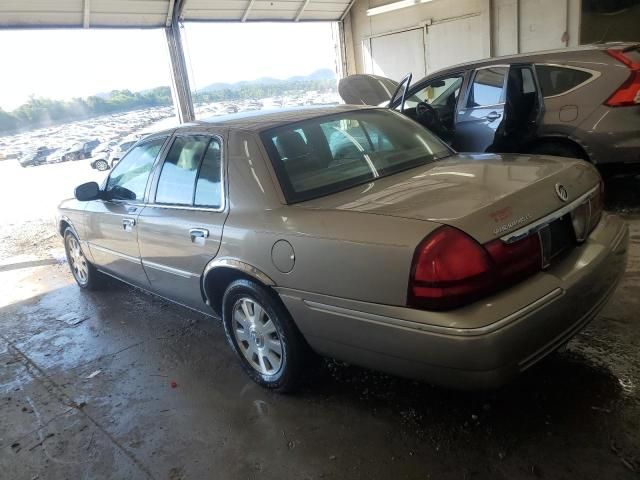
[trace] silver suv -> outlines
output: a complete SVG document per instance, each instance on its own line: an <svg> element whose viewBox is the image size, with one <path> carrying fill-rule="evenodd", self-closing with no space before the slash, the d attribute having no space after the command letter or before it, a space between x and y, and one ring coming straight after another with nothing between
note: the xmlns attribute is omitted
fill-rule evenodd
<svg viewBox="0 0 640 480"><path fill-rule="evenodd" d="M610 43L490 59L458 65L436 72L411 85L410 74L401 83L371 75L355 75L343 79L339 86L340 95L347 103L377 105L386 104L401 111L438 135L458 151L527 152L585 159L597 165L627 164L640 163L640 44Z"/></svg>

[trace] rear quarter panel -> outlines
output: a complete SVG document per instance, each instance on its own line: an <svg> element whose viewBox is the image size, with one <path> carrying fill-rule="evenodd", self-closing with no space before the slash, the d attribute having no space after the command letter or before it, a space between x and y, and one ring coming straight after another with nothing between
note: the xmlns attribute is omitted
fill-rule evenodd
<svg viewBox="0 0 640 480"><path fill-rule="evenodd" d="M559 134L569 136L575 136L579 143L588 148L588 138L583 133L590 131L597 120L592 121L594 112L601 110L604 103L611 95L629 76L629 69L602 50L574 52L570 54L559 54L555 56L547 56L536 59L535 63L571 67L575 67L592 71L595 77L592 81L568 93L544 98L545 109L543 121L539 131L541 136L551 136Z"/></svg>
<svg viewBox="0 0 640 480"><path fill-rule="evenodd" d="M280 287L365 301L403 306L406 302L409 273L414 251L419 242L438 225L437 223L356 212L325 210L311 210L300 206L284 204L281 191L257 136L241 132L229 132L229 192L230 212L225 224L222 243L217 258L234 258L250 264L265 273ZM290 243L294 253L294 266L290 272L279 271L272 258L272 248L279 239Z"/></svg>

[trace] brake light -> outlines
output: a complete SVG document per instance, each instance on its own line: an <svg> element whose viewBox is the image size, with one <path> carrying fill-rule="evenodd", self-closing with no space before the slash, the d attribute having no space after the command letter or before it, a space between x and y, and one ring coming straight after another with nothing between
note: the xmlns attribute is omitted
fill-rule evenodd
<svg viewBox="0 0 640 480"><path fill-rule="evenodd" d="M635 62L625 54L625 50L608 49L607 53L628 67L631 72L628 78L607 100L605 104L612 107L640 105L640 62Z"/></svg>
<svg viewBox="0 0 640 480"><path fill-rule="evenodd" d="M541 270L542 260L540 243L537 234L507 245L499 239L493 241L483 246L458 229L448 226L442 226L424 239L416 250L411 271L408 299L409 306L433 310L445 310L463 306Z"/></svg>
<svg viewBox="0 0 640 480"><path fill-rule="evenodd" d="M485 246L496 266L499 283L503 285L511 284L521 280L526 277L541 270L542 266L542 253L540 239L536 233L515 242L508 244L499 239L489 242Z"/></svg>

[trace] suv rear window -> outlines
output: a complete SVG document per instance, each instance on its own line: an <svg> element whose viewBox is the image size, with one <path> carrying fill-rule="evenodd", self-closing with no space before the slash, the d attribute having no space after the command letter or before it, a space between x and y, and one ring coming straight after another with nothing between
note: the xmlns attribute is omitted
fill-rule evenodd
<svg viewBox="0 0 640 480"><path fill-rule="evenodd" d="M536 65L536 71L539 83L544 97L548 97L562 94L586 82L592 77L591 73L585 71L572 68L548 65Z"/></svg>
<svg viewBox="0 0 640 480"><path fill-rule="evenodd" d="M440 140L415 122L392 110L376 109L349 112L316 118L276 128L263 133L262 137L288 203L293 203L330 194L404 170L428 163L451 154L451 150Z"/></svg>

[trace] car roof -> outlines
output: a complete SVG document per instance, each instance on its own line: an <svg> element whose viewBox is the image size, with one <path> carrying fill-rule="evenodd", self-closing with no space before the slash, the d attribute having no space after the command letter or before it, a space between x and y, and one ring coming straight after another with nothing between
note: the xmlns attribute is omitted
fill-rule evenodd
<svg viewBox="0 0 640 480"><path fill-rule="evenodd" d="M373 108L368 106L348 105L333 105L331 106L303 107L298 107L242 112L233 114L212 117L186 125L179 127L178 130L182 128L195 125L204 126L216 126L226 128L258 132L284 125L337 113L368 109Z"/></svg>
<svg viewBox="0 0 640 480"><path fill-rule="evenodd" d="M611 48L624 48L633 46L639 44L636 42L605 42L607 43L589 44L580 46L515 54L498 57L494 57L467 62L451 66L435 71L415 82L418 83L425 79L430 78L451 72L455 72L461 69L469 69L492 65L503 64L535 62L551 61L553 59L559 61L571 59L573 54L578 53L604 51Z"/></svg>

